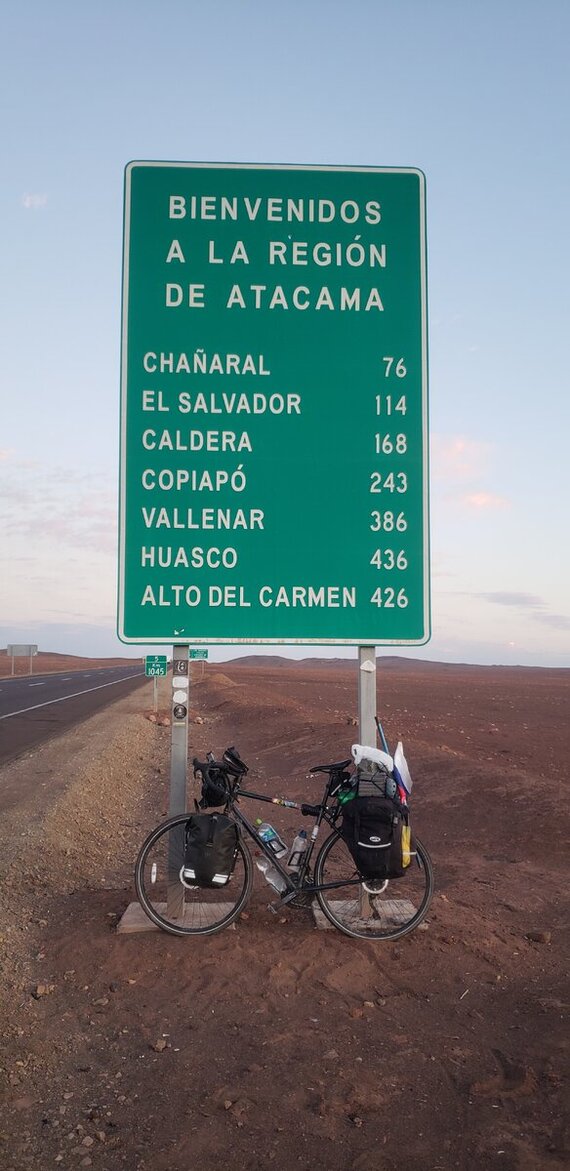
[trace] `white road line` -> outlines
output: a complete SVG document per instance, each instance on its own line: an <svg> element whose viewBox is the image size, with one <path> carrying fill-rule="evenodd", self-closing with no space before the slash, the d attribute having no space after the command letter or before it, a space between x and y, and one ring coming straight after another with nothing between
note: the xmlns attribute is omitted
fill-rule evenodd
<svg viewBox="0 0 570 1171"><path fill-rule="evenodd" d="M52 704L61 702L105 687L114 685L123 681L128 681L137 675L131 675L112 681L75 693L48 701L9 713L0 716L0 720L8 718L31 711L44 706L48 706ZM139 674L143 674L142 670Z"/></svg>
<svg viewBox="0 0 570 1171"><path fill-rule="evenodd" d="M31 687L44 686L47 684L44 682L37 682L35 683L30 683L29 686Z"/></svg>

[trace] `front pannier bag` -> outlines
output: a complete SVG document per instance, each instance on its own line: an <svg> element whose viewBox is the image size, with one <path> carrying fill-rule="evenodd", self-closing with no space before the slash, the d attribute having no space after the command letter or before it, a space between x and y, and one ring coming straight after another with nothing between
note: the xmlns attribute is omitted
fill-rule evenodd
<svg viewBox="0 0 570 1171"><path fill-rule="evenodd" d="M221 887L228 883L234 868L237 853L238 831L236 823L224 814L220 813L194 814L187 821L185 835L185 853L183 875L185 881L201 887Z"/></svg>

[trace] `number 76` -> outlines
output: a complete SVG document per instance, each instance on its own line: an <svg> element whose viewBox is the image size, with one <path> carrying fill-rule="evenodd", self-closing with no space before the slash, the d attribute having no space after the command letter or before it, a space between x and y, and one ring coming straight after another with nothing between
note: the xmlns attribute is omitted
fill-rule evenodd
<svg viewBox="0 0 570 1171"><path fill-rule="evenodd" d="M397 360L392 356L385 356L381 359L385 364L385 377L388 378L391 372L395 361L397 362L394 368L394 372L398 378L403 378L407 375L407 370L402 357Z"/></svg>

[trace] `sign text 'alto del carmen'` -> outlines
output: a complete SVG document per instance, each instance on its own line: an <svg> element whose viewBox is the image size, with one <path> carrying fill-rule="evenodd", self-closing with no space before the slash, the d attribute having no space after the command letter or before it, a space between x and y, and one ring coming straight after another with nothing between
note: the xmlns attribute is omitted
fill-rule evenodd
<svg viewBox="0 0 570 1171"><path fill-rule="evenodd" d="M191 164L134 162L126 168L123 312L119 635L125 642L420 644L429 638L427 458L427 370L424 176L418 170Z"/></svg>

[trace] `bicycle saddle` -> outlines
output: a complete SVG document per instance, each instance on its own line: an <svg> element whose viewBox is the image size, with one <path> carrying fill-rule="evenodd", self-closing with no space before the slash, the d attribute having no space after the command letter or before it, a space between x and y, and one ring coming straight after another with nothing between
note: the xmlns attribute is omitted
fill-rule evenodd
<svg viewBox="0 0 570 1171"><path fill-rule="evenodd" d="M309 773L326 772L336 772L344 770L352 764L351 758L340 762L327 765L322 765L314 766L309 769Z"/></svg>

